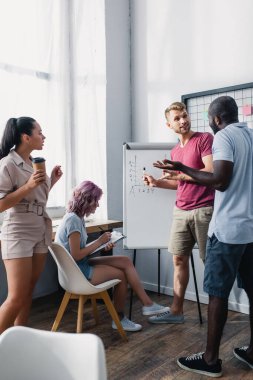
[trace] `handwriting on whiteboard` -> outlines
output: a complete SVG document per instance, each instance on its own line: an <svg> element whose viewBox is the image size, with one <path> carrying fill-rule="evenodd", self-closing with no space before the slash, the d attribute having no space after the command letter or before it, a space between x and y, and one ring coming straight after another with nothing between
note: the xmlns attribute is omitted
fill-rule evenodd
<svg viewBox="0 0 253 380"><path fill-rule="evenodd" d="M153 194L155 190L155 189L144 184L143 179L143 166L139 165L137 161L137 156L135 155L133 159L128 160L127 173L130 190L129 189L129 194L135 196L138 194L142 193L147 194Z"/></svg>

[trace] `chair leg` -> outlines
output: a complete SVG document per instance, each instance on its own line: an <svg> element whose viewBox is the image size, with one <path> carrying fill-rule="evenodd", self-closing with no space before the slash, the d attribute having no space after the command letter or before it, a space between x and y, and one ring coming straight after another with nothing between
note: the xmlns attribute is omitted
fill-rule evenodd
<svg viewBox="0 0 253 380"><path fill-rule="evenodd" d="M81 333L82 332L83 322L83 312L84 302L86 297L82 295L79 295L78 304L78 310L77 323L77 327L76 331L77 333Z"/></svg>
<svg viewBox="0 0 253 380"><path fill-rule="evenodd" d="M104 292L99 293L105 304L112 318L115 323L120 334L123 340L128 341L127 335L126 334L121 325L120 320L113 304L108 294L107 290L103 291Z"/></svg>
<svg viewBox="0 0 253 380"><path fill-rule="evenodd" d="M52 327L51 331L56 331L62 318L68 303L71 296L71 293L65 292L65 293L58 311L54 322Z"/></svg>
<svg viewBox="0 0 253 380"><path fill-rule="evenodd" d="M92 296L91 301L93 309L93 313L96 324L100 323L99 322L99 318L98 311L97 307L96 298L93 298Z"/></svg>

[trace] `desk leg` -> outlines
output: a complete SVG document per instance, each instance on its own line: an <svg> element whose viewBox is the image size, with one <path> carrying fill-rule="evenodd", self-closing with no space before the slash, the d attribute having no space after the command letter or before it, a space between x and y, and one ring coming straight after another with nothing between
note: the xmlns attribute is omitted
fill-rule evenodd
<svg viewBox="0 0 253 380"><path fill-rule="evenodd" d="M194 261L193 255L191 252L191 262L193 274L195 289L196 294L197 302L199 317L200 324L202 324L203 323L202 318L201 310L200 305L198 289L196 277Z"/></svg>
<svg viewBox="0 0 253 380"><path fill-rule="evenodd" d="M160 257L161 251L162 250L158 249L158 296L160 296Z"/></svg>
<svg viewBox="0 0 253 380"><path fill-rule="evenodd" d="M129 313L129 318L131 321L132 308L133 292L132 287L130 293L130 298ZM136 263L136 249L134 249L133 263L134 267Z"/></svg>

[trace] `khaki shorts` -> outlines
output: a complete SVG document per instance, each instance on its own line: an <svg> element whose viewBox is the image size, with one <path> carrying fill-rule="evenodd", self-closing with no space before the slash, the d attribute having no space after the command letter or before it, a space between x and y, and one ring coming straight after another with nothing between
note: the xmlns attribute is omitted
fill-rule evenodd
<svg viewBox="0 0 253 380"><path fill-rule="evenodd" d="M170 233L170 240L168 249L172 254L177 255L185 255L190 256L193 248L197 242L200 258L204 261L205 259L207 236L208 229L211 218L212 217L213 207L205 207L199 208L192 210L182 210L176 207L175 206L173 213L173 218L172 225Z"/></svg>
<svg viewBox="0 0 253 380"><path fill-rule="evenodd" d="M9 259L31 257L35 254L48 253L48 246L46 245L45 238L46 226L44 216L39 216L33 213L9 213L5 217L2 227L1 236L1 243L2 259Z"/></svg>

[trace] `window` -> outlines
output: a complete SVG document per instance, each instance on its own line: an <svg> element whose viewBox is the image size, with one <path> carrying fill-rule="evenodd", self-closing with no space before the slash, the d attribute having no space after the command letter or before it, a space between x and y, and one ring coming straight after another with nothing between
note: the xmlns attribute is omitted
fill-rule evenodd
<svg viewBox="0 0 253 380"><path fill-rule="evenodd" d="M51 192L48 203L48 207L64 207L69 196L71 189L81 181L87 179L94 180L106 193L105 166L105 148L106 144L105 115L105 43L104 20L104 0L9 0L0 2L0 105L0 134L2 132L7 120L11 117L28 116L33 117L39 122L46 137L45 146L43 152L34 152L34 155L43 155L46 159L48 174L55 164L61 164L64 176ZM106 198L100 211L100 216L106 216Z"/></svg>

